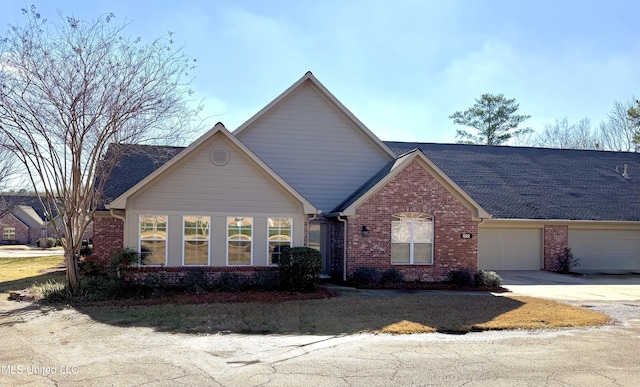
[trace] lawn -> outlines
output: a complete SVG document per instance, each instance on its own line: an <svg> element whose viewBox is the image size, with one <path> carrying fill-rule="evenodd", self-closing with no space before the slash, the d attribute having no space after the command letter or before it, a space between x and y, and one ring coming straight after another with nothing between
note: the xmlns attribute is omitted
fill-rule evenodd
<svg viewBox="0 0 640 387"><path fill-rule="evenodd" d="M610 322L610 317L598 312L557 302L528 297L499 296L484 292L464 293L441 293L425 291L389 292L373 295L358 294L318 299L296 300L279 301L275 292L271 302L229 302L229 293L219 293L220 300L226 298L227 302L216 302L216 293L208 294L214 302L195 304L169 303L154 305L115 306L107 304L78 307L79 311L102 323L123 326L145 326L161 331L201 333L294 334L333 335L372 332L400 334L434 332L463 333L472 331L518 329L535 329L602 325ZM0 293L22 289L51 279L64 282L63 272L50 273L62 264L61 257L40 257L36 258L0 258Z"/></svg>
<svg viewBox="0 0 640 387"><path fill-rule="evenodd" d="M58 256L46 256L44 257L12 258L0 258L0 294L25 289L36 283L43 283L50 280L59 281L64 281L64 262L62 257Z"/></svg>
<svg viewBox="0 0 640 387"><path fill-rule="evenodd" d="M92 306L79 309L97 321L124 326L147 326L163 331L175 331L197 333L305 334L332 335L372 332L402 334L435 332L464 333L472 331L517 329L534 329L604 325L610 322L609 316L594 311L557 302L527 297L496 296L482 293L470 296L466 294L444 295L426 291L421 291L398 295L365 296L361 295L342 296L316 300L303 300L274 303L251 302L247 303L171 304L144 306Z"/></svg>

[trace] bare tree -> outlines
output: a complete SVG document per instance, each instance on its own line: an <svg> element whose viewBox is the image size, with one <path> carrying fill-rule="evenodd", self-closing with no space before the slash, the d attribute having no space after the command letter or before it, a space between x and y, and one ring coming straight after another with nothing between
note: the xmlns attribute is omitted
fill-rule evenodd
<svg viewBox="0 0 640 387"><path fill-rule="evenodd" d="M636 152L640 151L640 100L636 100L634 104L627 110L627 116L628 120L631 124L634 130L633 133L633 139L632 141L635 147Z"/></svg>
<svg viewBox="0 0 640 387"><path fill-rule="evenodd" d="M604 149L618 151L637 151L638 143L634 141L636 135L638 130L635 126L628 113L633 108L634 104L633 100L625 102L615 101L606 121L601 122L598 128L599 134L602 140L602 146Z"/></svg>
<svg viewBox="0 0 640 387"><path fill-rule="evenodd" d="M64 245L68 284L74 289L79 285L77 258L85 229L92 219L101 200L102 184L121 155L115 152L104 158L110 143L155 143L172 141L188 133L197 111L191 107L188 71L193 68L194 60L172 45L171 34L144 44L140 38L132 40L122 36L126 25L112 26L113 14L104 15L94 20L86 21L60 15L56 22L47 21L33 6L28 10L22 9L27 21L23 26L12 26L0 40L0 133L6 137L4 146L14 154L27 172L29 180L45 205L54 206L62 221L56 232L67 241Z"/></svg>
<svg viewBox="0 0 640 387"><path fill-rule="evenodd" d="M571 125L566 117L562 119L556 119L555 124L546 123L543 131L534 138L533 142L534 146L538 146L551 148L572 149L599 149L600 145L596 135L592 130L589 118L584 118Z"/></svg>

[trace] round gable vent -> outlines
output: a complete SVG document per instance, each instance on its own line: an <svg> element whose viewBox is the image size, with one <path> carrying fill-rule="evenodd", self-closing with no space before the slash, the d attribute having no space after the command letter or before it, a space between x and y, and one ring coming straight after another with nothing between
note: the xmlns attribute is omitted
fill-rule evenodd
<svg viewBox="0 0 640 387"><path fill-rule="evenodd" d="M230 157L228 152L226 149L222 148L214 148L210 153L210 159L214 165L218 166L222 166L226 165L229 161Z"/></svg>

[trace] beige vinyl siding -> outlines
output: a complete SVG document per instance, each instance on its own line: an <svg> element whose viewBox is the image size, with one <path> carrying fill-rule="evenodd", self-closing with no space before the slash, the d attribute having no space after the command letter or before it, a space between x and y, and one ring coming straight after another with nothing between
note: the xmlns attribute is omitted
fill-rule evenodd
<svg viewBox="0 0 640 387"><path fill-rule="evenodd" d="M538 228L480 228L478 238L478 268L486 270L540 270L542 266L542 229Z"/></svg>
<svg viewBox="0 0 640 387"><path fill-rule="evenodd" d="M209 212L239 212L246 213L255 212L302 213L302 204L284 189L222 135L216 135L207 143L202 146L181 162L132 198L130 207L135 210ZM229 162L223 166L216 166L211 162L210 151L216 148L225 148L229 153Z"/></svg>
<svg viewBox="0 0 640 387"><path fill-rule="evenodd" d="M386 152L322 95L315 86L307 82L252 125L238 134L238 138L298 192L314 205L325 212L330 211L382 168L392 158Z"/></svg>
<svg viewBox="0 0 640 387"><path fill-rule="evenodd" d="M574 271L581 272L598 272L609 273L632 272L640 273L640 229L630 230L619 229L617 230L574 230L569 228L569 245L575 258L580 258L580 265L574 268Z"/></svg>

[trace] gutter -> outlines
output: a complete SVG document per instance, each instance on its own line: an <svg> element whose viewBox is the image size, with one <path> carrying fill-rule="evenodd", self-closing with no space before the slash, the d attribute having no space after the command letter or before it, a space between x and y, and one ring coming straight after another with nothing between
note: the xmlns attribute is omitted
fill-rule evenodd
<svg viewBox="0 0 640 387"><path fill-rule="evenodd" d="M123 220L121 221L126 221L126 211L122 209L109 209L110 214L114 217Z"/></svg>

